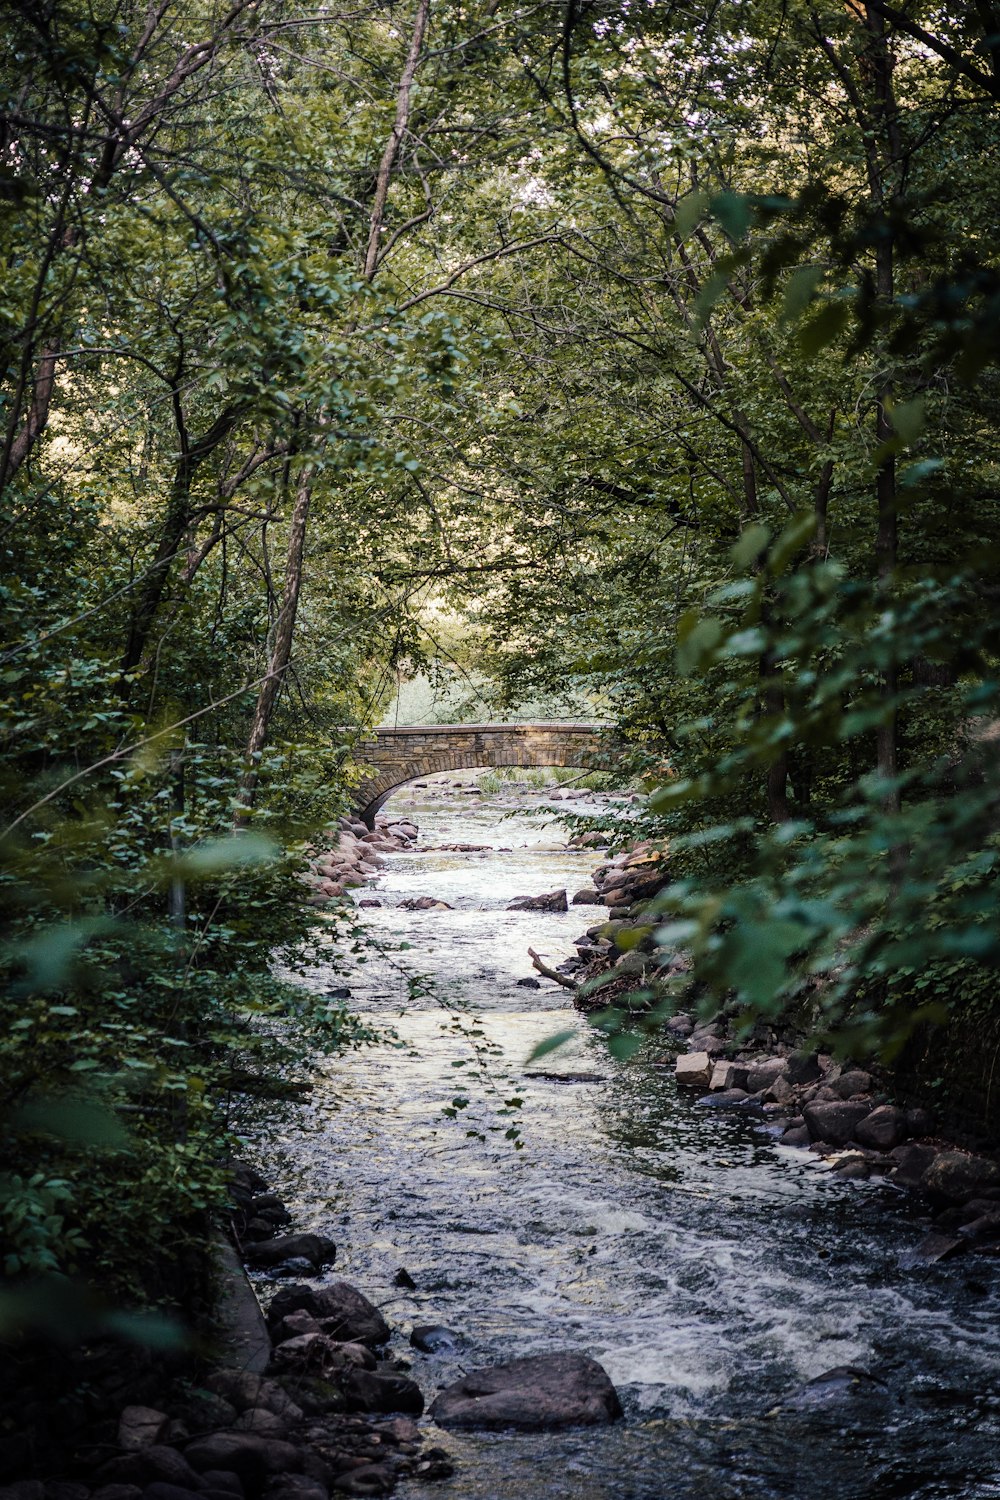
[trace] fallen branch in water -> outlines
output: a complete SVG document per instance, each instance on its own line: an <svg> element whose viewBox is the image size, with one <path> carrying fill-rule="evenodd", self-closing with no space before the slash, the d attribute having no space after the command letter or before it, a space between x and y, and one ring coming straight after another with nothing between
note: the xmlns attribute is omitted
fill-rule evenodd
<svg viewBox="0 0 1000 1500"><path fill-rule="evenodd" d="M527 951L531 959L533 967L545 977L549 978L564 987L574 991L578 988L576 981L571 979L546 965L537 953L530 946Z"/></svg>

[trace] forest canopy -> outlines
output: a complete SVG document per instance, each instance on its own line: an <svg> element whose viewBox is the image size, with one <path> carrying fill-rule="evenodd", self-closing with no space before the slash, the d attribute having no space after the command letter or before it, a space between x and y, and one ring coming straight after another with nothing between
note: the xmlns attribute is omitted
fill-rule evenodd
<svg viewBox="0 0 1000 1500"><path fill-rule="evenodd" d="M627 746L621 769L651 794L635 830L666 843L672 878L647 923L662 945L690 950L699 995L751 1021L808 1005L818 1035L890 1059L928 1022L997 1028L998 461L1000 12L987 0L945 11L920 1L507 4L500 0L302 6L293 0L184 0L145 7L116 0L18 0L4 9L0 103L2 636L3 950L7 1024L0 1049L4 1269L11 1278L82 1271L133 1300L170 1301L179 1260L218 1194L232 1090L276 1087L296 1048L349 1043L350 1018L283 979L317 939L300 877L305 841L350 804L356 738L379 719L402 677L473 674L477 713L592 704ZM151 1216L169 1225L161 1265L138 1275L130 1246ZM645 996L660 1019L674 995Z"/></svg>

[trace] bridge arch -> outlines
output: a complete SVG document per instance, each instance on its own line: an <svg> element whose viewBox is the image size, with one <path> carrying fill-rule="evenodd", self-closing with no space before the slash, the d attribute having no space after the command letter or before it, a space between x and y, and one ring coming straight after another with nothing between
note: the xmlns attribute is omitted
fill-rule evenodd
<svg viewBox="0 0 1000 1500"><path fill-rule="evenodd" d="M446 725L407 726L378 730L355 748L355 759L372 771L356 792L356 811L371 828L376 814L392 793L407 782L445 771L475 768L522 767L565 767L601 769L606 763L609 748L606 729L602 725L568 722L520 724Z"/></svg>

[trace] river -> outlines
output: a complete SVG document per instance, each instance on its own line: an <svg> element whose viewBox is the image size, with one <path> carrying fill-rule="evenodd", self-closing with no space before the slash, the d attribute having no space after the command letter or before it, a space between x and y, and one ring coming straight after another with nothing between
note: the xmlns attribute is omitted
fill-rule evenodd
<svg viewBox="0 0 1000 1500"><path fill-rule="evenodd" d="M780 1147L760 1122L704 1108L679 1094L654 1042L628 1063L617 1063L555 985L523 989L529 944L558 962L598 912L584 906L565 915L507 912L511 897L585 884L595 854L566 848L548 803L508 817L500 801L433 785L398 796L385 811L410 815L420 824L422 850L390 856L368 895L384 903L363 918L385 955L311 975L317 989L348 983L354 1008L383 1032L381 1042L328 1063L311 1098L283 1137L259 1149L299 1226L332 1235L339 1246L336 1272L366 1290L397 1330L391 1352L408 1359L428 1399L468 1367L570 1347L598 1358L619 1388L627 1419L616 1427L540 1435L434 1434L457 1461L456 1476L442 1485L403 1484L402 1500L688 1500L816 1497L820 1500L1000 1496L1000 1300L994 1263L981 1258L906 1271L899 1256L924 1233L919 1204L883 1184L839 1182L807 1152ZM846 1397L828 1408L766 1415L790 1390L837 1365L858 1365L886 1382L887 1396ZM414 1323L444 1324L460 1336L452 1354L418 1355L406 1343ZM539 1040L575 1026L575 1042L532 1065L525 1060ZM441 897L455 909L407 913L398 902L419 893ZM491 846L479 854L425 848L460 841ZM411 999L401 965L428 980ZM496 1091L471 1060L484 1046ZM456 1095L471 1101L451 1119L441 1113ZM542 1073L589 1075L589 1081L561 1082ZM521 1130L522 1151L504 1136L511 1126ZM511 1096L524 1101L512 1115L499 1112ZM393 1284L404 1267L417 1290Z"/></svg>

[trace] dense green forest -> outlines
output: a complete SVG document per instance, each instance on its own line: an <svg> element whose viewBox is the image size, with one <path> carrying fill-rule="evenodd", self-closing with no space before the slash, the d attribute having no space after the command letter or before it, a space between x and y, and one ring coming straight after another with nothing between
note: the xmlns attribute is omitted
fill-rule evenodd
<svg viewBox="0 0 1000 1500"><path fill-rule="evenodd" d="M1000 1043L996 988L998 625L1000 11L988 0L941 9L918 0L700 0L300 5L297 0L19 0L4 8L0 127L3 855L2 1232L8 1321L56 1317L51 1277L82 1275L128 1306L166 1303L217 1199L233 1093L273 1089L308 1050L361 1040L350 1017L287 980L315 940L301 875L305 841L350 805L353 743L384 711L402 677L474 675L497 718L528 701L613 722L627 750L619 772L650 792L634 833L668 841L671 879L648 923L663 945L690 948L704 1005L769 1018L810 1004L817 1030L858 1054L897 1055L928 1022ZM151 1222L163 1226L157 1256L135 1257ZM660 1019L675 996L644 996Z"/></svg>

